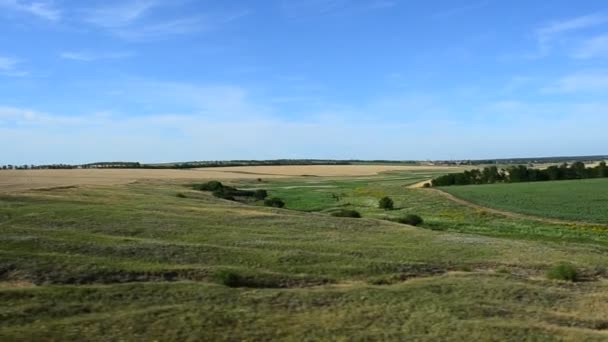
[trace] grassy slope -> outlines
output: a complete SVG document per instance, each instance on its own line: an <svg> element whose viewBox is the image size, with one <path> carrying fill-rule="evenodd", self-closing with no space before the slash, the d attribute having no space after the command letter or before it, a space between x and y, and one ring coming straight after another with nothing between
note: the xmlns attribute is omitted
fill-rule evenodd
<svg viewBox="0 0 608 342"><path fill-rule="evenodd" d="M422 180L429 175L405 174L392 174L392 175L369 179L351 180L333 180L315 179L308 182L305 187L298 187L297 183L289 183L281 180L255 185L270 188L270 195L285 198L288 208L306 211L326 211L337 208L353 209L362 213L364 217L382 218L394 218L410 214L417 214L423 217L425 221L424 227L437 230L481 234L489 236L506 237L521 239L600 243L608 246L608 228L594 225L585 226L561 225L521 219L509 218L480 209L475 209L455 203L434 192L423 189L411 189L406 186ZM384 196L390 196L395 202L395 211L385 211L377 208L378 200ZM339 202L332 198L332 193L341 195Z"/></svg>
<svg viewBox="0 0 608 342"><path fill-rule="evenodd" d="M543 182L483 185L479 186L462 186L444 187L443 190L463 199L482 205L515 212L547 217L587 222L608 223L608 179L590 179L586 180Z"/></svg>
<svg viewBox="0 0 608 342"><path fill-rule="evenodd" d="M543 280L543 271L553 264L568 260L579 266L589 278L608 265L603 245L517 240L418 229L379 220L334 218L326 215L246 206L220 200L173 185L141 185L33 191L21 196L4 196L0 202L0 276L7 285L0 289L0 339L64 339L69 338L104 339L182 339L205 336L209 339L323 339L355 336L378 339L453 337L454 341L469 338L489 340L503 338L549 340L560 337L575 340L607 337L603 332L608 323L608 291L605 283L594 281L570 285ZM227 269L246 278L254 288L231 288L218 284L214 275ZM368 185L351 188L365 204L367 194L394 188L387 183L375 188ZM420 190L399 190L398 204L403 206L414 193L419 199L430 194ZM10 285L34 282L41 286L25 289ZM367 206L366 216L384 215ZM174 197L178 190L189 195L187 199ZM418 209L441 199L429 198Z"/></svg>

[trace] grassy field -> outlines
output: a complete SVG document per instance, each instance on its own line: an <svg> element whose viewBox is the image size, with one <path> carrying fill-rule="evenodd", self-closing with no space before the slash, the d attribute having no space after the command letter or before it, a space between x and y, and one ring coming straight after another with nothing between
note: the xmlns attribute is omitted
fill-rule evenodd
<svg viewBox="0 0 608 342"><path fill-rule="evenodd" d="M456 186L442 188L442 190L461 198L481 205L525 214L577 221L608 224L608 179L585 179L587 180L501 184L496 184L476 186Z"/></svg>
<svg viewBox="0 0 608 342"><path fill-rule="evenodd" d="M152 182L106 186L100 185L25 191L0 196L0 340L277 340L536 340L605 340L608 336L608 284L605 280L608 264L606 234L593 228L547 225L484 213L450 201L432 191L407 187L439 171L422 170L393 172L375 176L254 180L241 180L230 183L241 188L265 188L284 199L290 209L274 209L221 200L203 192L193 191L187 184ZM548 280L544 273L561 262L570 262L579 270L582 282L573 283ZM426 219L422 227L413 227L384 220L415 212ZM363 213L363 219L335 218L326 213L334 208L353 208ZM386 211L375 208L378 198L387 195L395 199L396 210Z"/></svg>

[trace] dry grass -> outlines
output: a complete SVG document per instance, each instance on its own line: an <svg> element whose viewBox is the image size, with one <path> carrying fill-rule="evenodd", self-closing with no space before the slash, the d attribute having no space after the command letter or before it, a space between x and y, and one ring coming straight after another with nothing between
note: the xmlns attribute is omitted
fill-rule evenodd
<svg viewBox="0 0 608 342"><path fill-rule="evenodd" d="M85 169L63 170L0 170L0 192L10 192L33 189L86 185L110 185L125 184L140 180L190 180L213 179L223 180L240 179L271 178L305 176L360 176L375 175L382 172L393 171L432 170L450 169L445 167L419 166L361 165L340 165L320 166L263 166L202 168L190 170L161 170L139 169Z"/></svg>
<svg viewBox="0 0 608 342"><path fill-rule="evenodd" d="M395 165L305 165L301 166L255 166L233 167L227 167L219 168L218 171L230 173L283 176L340 176L369 176L376 175L383 172L398 171L429 171L454 170L454 167L436 166ZM209 170L207 169L196 169L199 170Z"/></svg>

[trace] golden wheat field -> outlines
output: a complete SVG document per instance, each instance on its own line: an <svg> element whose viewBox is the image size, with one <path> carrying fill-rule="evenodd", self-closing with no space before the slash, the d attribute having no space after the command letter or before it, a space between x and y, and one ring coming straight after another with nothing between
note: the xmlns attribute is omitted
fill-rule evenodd
<svg viewBox="0 0 608 342"><path fill-rule="evenodd" d="M81 169L59 170L0 170L0 191L5 192L33 189L82 185L113 185L130 183L140 180L190 180L211 179L226 180L235 179L270 178L308 176L330 177L349 176L369 176L391 171L403 171L424 170L435 171L445 169L454 169L448 167L424 166L381 165L306 165L302 166L260 166L200 168L190 170L170 169L163 170L153 169Z"/></svg>

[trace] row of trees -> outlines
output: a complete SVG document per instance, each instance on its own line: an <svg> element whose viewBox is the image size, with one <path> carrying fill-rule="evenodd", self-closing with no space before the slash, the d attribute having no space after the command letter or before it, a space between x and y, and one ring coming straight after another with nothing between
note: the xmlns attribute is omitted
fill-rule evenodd
<svg viewBox="0 0 608 342"><path fill-rule="evenodd" d="M132 168L155 169L186 169L202 167L250 166L270 166L293 165L351 165L350 161L331 160L295 159L281 159L277 160L244 160L222 161L201 161L177 163L157 164L142 164L138 162L101 162L85 164L58 164L36 165L8 165L0 166L0 169L28 170L29 169L78 169L101 168Z"/></svg>
<svg viewBox="0 0 608 342"><path fill-rule="evenodd" d="M467 185L474 184L489 184L503 182L513 183L518 182L529 182L559 180L585 179L590 178L604 178L608 177L608 168L605 161L594 167L588 167L582 162L575 162L570 165L566 163L559 166L551 166L545 169L536 169L521 165L509 167L505 169L499 169L495 166L487 167L481 170L477 169L446 175L433 179L432 184L434 186Z"/></svg>
<svg viewBox="0 0 608 342"><path fill-rule="evenodd" d="M13 165L9 164L0 166L0 169L7 170L27 170L50 169L78 169L101 168L142 168L141 164L137 162L104 162L100 163L96 163L78 165L68 164L59 164L31 165Z"/></svg>

